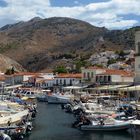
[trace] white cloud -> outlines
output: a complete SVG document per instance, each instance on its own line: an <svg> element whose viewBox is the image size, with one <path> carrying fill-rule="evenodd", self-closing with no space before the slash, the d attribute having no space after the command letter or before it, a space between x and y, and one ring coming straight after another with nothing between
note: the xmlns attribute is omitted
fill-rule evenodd
<svg viewBox="0 0 140 140"><path fill-rule="evenodd" d="M104 22L100 25L111 29L118 28L118 29L121 28L126 28L130 27L135 24L139 22L135 20L114 20L116 21L111 22L113 21L105 22Z"/></svg>
<svg viewBox="0 0 140 140"><path fill-rule="evenodd" d="M107 1L109 2L102 2L98 3L100 2L96 3L93 3L86 5L87 10L95 11L98 10L103 9L107 9L112 6L113 2L112 4L112 1Z"/></svg>
<svg viewBox="0 0 140 140"><path fill-rule="evenodd" d="M133 14L139 16L140 16L140 9L139 11L140 0L110 0L106 2L91 3L87 5L82 5L71 7L55 7L51 6L50 0L4 0L8 3L8 7L0 7L0 22L2 26L2 24L13 23L13 21L18 21L22 20L26 21L34 17L39 16L43 18L51 17L55 16L68 17L76 18L87 21L94 25L99 26L104 26L108 28L127 28L133 26L139 22L140 22L134 19L126 19L122 16L129 16L129 14ZM75 1L76 4L79 1Z"/></svg>
<svg viewBox="0 0 140 140"><path fill-rule="evenodd" d="M140 10L139 9L140 5L140 1L138 0L112 0L114 5L116 5L116 8L115 9L117 14L126 15L131 14L140 15Z"/></svg>

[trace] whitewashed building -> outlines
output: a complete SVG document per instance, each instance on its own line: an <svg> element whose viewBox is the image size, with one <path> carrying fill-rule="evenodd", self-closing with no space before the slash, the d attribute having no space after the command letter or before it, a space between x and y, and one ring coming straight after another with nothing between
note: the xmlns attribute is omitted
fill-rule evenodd
<svg viewBox="0 0 140 140"><path fill-rule="evenodd" d="M82 80L85 81L89 81L93 83L109 84L118 83L132 83L134 80L134 74L132 72L128 71L120 70L108 69L96 67L90 67L88 68L83 68L82 71Z"/></svg>
<svg viewBox="0 0 140 140"><path fill-rule="evenodd" d="M40 73L40 78L39 76L36 80L36 84L34 84L38 87L45 88L49 88L53 87L54 83L54 74L52 73Z"/></svg>
<svg viewBox="0 0 140 140"><path fill-rule="evenodd" d="M11 85L22 84L23 82L23 75L19 73L20 74L16 73L18 74L6 75L5 76L5 83L9 85Z"/></svg>
<svg viewBox="0 0 140 140"><path fill-rule="evenodd" d="M129 83L133 83L134 81L134 74L131 72L122 70L118 70L106 69L107 70L103 73L99 74L96 75L96 82L102 84L118 84Z"/></svg>
<svg viewBox="0 0 140 140"><path fill-rule="evenodd" d="M6 86L5 81L5 75L4 74L0 74L0 92L4 92L4 86Z"/></svg>
<svg viewBox="0 0 140 140"><path fill-rule="evenodd" d="M136 50L135 59L135 81L136 83L140 83L140 31L138 31L137 33L136 31L135 38L135 52Z"/></svg>
<svg viewBox="0 0 140 140"><path fill-rule="evenodd" d="M101 74L101 73L105 72L105 69L97 67L91 67L87 68L84 68L80 69L82 70L82 80L85 81L96 82L96 76L97 74Z"/></svg>
<svg viewBox="0 0 140 140"><path fill-rule="evenodd" d="M60 74L56 75L56 77L54 79L54 85L57 86L68 86L77 84L81 83L82 74Z"/></svg>
<svg viewBox="0 0 140 140"><path fill-rule="evenodd" d="M53 73L41 73L39 74L33 75L30 77L28 77L28 83L34 85L35 87L42 88L51 88L55 86L68 86L78 84L81 82L82 74L61 74L53 75Z"/></svg>
<svg viewBox="0 0 140 140"><path fill-rule="evenodd" d="M54 85L54 79L45 79L42 83L41 88L52 88Z"/></svg>

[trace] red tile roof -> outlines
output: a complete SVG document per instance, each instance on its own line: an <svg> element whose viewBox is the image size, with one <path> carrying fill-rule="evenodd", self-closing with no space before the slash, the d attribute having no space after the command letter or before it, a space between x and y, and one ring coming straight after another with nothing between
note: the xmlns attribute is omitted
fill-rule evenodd
<svg viewBox="0 0 140 140"><path fill-rule="evenodd" d="M21 72L13 74L14 75L39 75L40 73L27 72Z"/></svg>
<svg viewBox="0 0 140 140"><path fill-rule="evenodd" d="M5 75L5 77L10 77L21 76L25 76L29 75L34 76L39 76L40 74L39 73L35 73L25 72L18 72L20 73L16 73L9 75Z"/></svg>
<svg viewBox="0 0 140 140"><path fill-rule="evenodd" d="M134 73L130 71L121 70L117 70L104 68L99 67L95 66L92 67L90 67L86 69L100 70L104 70L106 71L100 74L97 75L117 75L128 76L132 76L130 77L134 76Z"/></svg>
<svg viewBox="0 0 140 140"><path fill-rule="evenodd" d="M77 73L75 74L59 74L55 77L60 78L82 78L82 74L81 73Z"/></svg>
<svg viewBox="0 0 140 140"><path fill-rule="evenodd" d="M115 75L128 76L134 76L134 73L129 71L120 70L106 69L106 72L99 74L97 75Z"/></svg>
<svg viewBox="0 0 140 140"><path fill-rule="evenodd" d="M44 78L42 76L36 75L32 75L31 78Z"/></svg>
<svg viewBox="0 0 140 140"><path fill-rule="evenodd" d="M0 75L0 81L4 81L5 80L5 76L4 75Z"/></svg>
<svg viewBox="0 0 140 140"><path fill-rule="evenodd" d="M45 79L40 79L42 80L37 80L36 83L41 83L45 82Z"/></svg>

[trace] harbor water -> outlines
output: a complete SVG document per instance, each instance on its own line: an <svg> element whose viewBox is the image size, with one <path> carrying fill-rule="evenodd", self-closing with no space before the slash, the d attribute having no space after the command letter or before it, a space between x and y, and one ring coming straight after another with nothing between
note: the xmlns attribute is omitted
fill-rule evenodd
<svg viewBox="0 0 140 140"><path fill-rule="evenodd" d="M53 105L45 103L38 103L38 113L36 118L33 123L34 127L34 128L31 135L25 139L28 140L139 140L140 134L140 132L134 133L130 131L122 132L83 132L77 129L71 127L71 125L74 121L75 120L72 114L70 114L66 113L62 110L60 105Z"/></svg>

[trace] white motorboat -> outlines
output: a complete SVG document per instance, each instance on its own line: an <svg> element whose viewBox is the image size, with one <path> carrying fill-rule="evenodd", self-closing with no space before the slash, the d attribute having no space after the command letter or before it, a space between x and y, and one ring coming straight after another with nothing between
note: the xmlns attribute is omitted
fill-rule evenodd
<svg viewBox="0 0 140 140"><path fill-rule="evenodd" d="M64 104L69 103L71 98L67 96L63 95L60 95L54 94L52 95L48 95L47 98L48 103L59 104Z"/></svg>
<svg viewBox="0 0 140 140"><path fill-rule="evenodd" d="M79 92L79 90L81 90L86 87L73 86L69 86L67 87L63 87L64 93L53 93L55 94L48 93L46 97L48 102L48 103L52 103L63 104L70 103L71 99L73 99L78 96L79 97L80 97L82 93L83 96L83 92ZM84 93L85 95L85 92Z"/></svg>
<svg viewBox="0 0 140 140"><path fill-rule="evenodd" d="M90 131L116 131L125 130L129 129L131 125L131 121L122 121L113 119L105 120L101 119L97 121L92 121L91 124L85 125L81 125L81 130Z"/></svg>
<svg viewBox="0 0 140 140"><path fill-rule="evenodd" d="M41 93L39 93L36 97L39 102L47 102L48 97L47 99L47 97L51 95L50 94L51 90L47 90L49 89L45 90L42 90Z"/></svg>
<svg viewBox="0 0 140 140"><path fill-rule="evenodd" d="M26 109L25 111L24 106L20 105L17 103L12 102L8 101L1 101L0 106L0 126L2 126L6 124L6 126L9 120L11 124L17 122L21 121L22 117L27 115L28 113L28 109Z"/></svg>
<svg viewBox="0 0 140 140"><path fill-rule="evenodd" d="M28 115L28 110L22 110L24 111L19 111L19 112L14 114L10 114L9 116L0 117L0 126L3 125L7 124L10 120L10 123L15 123L21 121L23 117Z"/></svg>
<svg viewBox="0 0 140 140"><path fill-rule="evenodd" d="M39 95L36 97L39 102L47 102L47 97L44 93L44 95L42 94L43 95Z"/></svg>

